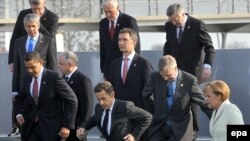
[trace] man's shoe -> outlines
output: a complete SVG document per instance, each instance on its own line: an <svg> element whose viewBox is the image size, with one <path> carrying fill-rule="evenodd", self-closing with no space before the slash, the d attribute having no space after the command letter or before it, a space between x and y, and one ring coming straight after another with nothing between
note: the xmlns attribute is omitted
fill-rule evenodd
<svg viewBox="0 0 250 141"><path fill-rule="evenodd" d="M13 130L7 135L10 136L14 136L19 134L20 132L19 133L19 128L13 128Z"/></svg>

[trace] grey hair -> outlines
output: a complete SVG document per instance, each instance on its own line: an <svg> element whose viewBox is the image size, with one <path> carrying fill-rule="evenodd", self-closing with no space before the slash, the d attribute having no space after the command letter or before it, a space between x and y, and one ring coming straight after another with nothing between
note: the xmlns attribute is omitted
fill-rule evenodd
<svg viewBox="0 0 250 141"><path fill-rule="evenodd" d="M160 72L164 70L165 67L172 68L173 68L177 67L177 63L175 58L170 55L167 55L163 56L159 59L158 64L158 69Z"/></svg>
<svg viewBox="0 0 250 141"><path fill-rule="evenodd" d="M106 6L104 5L109 5L109 4L116 8L118 8L118 1L116 0L104 0L102 4L102 7Z"/></svg>
<svg viewBox="0 0 250 141"><path fill-rule="evenodd" d="M45 3L45 0L29 0L29 3L34 5L38 5L42 3Z"/></svg>
<svg viewBox="0 0 250 141"><path fill-rule="evenodd" d="M166 15L170 17L171 16L176 13L178 14L182 14L186 12L185 11L184 9L180 4L177 3L169 5L168 9L167 7Z"/></svg>
<svg viewBox="0 0 250 141"><path fill-rule="evenodd" d="M71 63L76 66L78 65L78 57L75 53L68 51L66 51L62 53L58 56L60 57L64 57L64 58L67 63Z"/></svg>
<svg viewBox="0 0 250 141"><path fill-rule="evenodd" d="M23 21L25 26L27 23L28 22L32 22L33 24L33 22L37 23L40 28L40 18L37 14L33 13L29 13L31 14L27 14L24 18Z"/></svg>

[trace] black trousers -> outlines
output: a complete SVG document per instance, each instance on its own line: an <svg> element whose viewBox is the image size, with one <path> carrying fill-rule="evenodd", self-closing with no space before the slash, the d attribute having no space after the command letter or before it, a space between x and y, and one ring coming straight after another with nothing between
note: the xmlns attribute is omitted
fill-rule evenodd
<svg viewBox="0 0 250 141"><path fill-rule="evenodd" d="M171 127L172 126L167 125L169 124L166 124L162 125L150 138L149 136L149 141L177 141L176 137L175 136Z"/></svg>
<svg viewBox="0 0 250 141"><path fill-rule="evenodd" d="M45 141L43 137L42 131L39 126L39 122L35 123L33 123L32 128L27 138L27 141Z"/></svg>

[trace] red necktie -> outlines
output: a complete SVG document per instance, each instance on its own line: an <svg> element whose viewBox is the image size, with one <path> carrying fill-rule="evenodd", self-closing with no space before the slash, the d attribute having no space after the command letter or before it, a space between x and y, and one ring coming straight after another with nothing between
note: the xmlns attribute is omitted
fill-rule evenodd
<svg viewBox="0 0 250 141"><path fill-rule="evenodd" d="M111 21L111 25L109 31L111 41L113 41L114 34L115 30L114 21Z"/></svg>
<svg viewBox="0 0 250 141"><path fill-rule="evenodd" d="M123 74L122 72L123 76L122 74L123 83L125 83L126 78L128 70L128 60L130 60L126 57L124 58L123 59L124 62L123 67Z"/></svg>
<svg viewBox="0 0 250 141"><path fill-rule="evenodd" d="M37 105L38 103L38 84L37 77L34 77L33 87L32 94L34 100Z"/></svg>

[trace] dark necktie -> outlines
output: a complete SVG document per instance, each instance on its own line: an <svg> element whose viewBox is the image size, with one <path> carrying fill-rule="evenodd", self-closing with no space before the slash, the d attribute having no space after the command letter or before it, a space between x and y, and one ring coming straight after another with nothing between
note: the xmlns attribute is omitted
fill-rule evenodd
<svg viewBox="0 0 250 141"><path fill-rule="evenodd" d="M128 70L128 60L130 60L126 57L124 58L123 59L124 62L123 67L123 71L122 75L123 73L122 78L124 84L125 82Z"/></svg>
<svg viewBox="0 0 250 141"><path fill-rule="evenodd" d="M108 127L109 113L110 109L108 109L105 111L105 115L102 126L102 129L107 136L108 134Z"/></svg>
<svg viewBox="0 0 250 141"><path fill-rule="evenodd" d="M34 50L33 49L34 39L32 38L30 38L28 46L28 51L26 52L30 52Z"/></svg>
<svg viewBox="0 0 250 141"><path fill-rule="evenodd" d="M37 77L34 77L33 87L32 94L34 100L37 105L38 103L38 84Z"/></svg>
<svg viewBox="0 0 250 141"><path fill-rule="evenodd" d="M111 25L109 31L111 41L113 41L114 34L115 30L114 21L111 21Z"/></svg>
<svg viewBox="0 0 250 141"><path fill-rule="evenodd" d="M178 44L180 44L181 39L183 31L183 30L181 26L177 27L179 28L178 39Z"/></svg>
<svg viewBox="0 0 250 141"><path fill-rule="evenodd" d="M172 106L173 102L174 95L173 82L174 81L169 81L167 84L167 101L168 109L170 110Z"/></svg>

